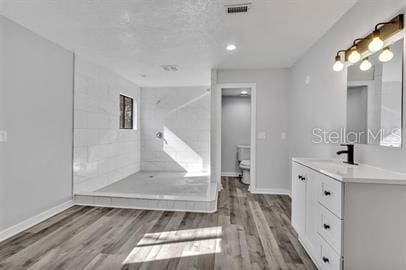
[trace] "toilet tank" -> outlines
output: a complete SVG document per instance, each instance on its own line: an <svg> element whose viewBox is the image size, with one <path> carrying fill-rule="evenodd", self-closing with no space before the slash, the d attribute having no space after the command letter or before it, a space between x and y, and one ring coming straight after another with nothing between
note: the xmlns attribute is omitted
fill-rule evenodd
<svg viewBox="0 0 406 270"><path fill-rule="evenodd" d="M246 160L250 160L250 145L238 145L237 148L237 157L238 161Z"/></svg>

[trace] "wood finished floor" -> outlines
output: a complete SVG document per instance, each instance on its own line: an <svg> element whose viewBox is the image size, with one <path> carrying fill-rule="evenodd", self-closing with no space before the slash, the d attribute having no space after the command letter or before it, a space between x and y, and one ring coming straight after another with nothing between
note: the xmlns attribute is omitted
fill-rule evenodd
<svg viewBox="0 0 406 270"><path fill-rule="evenodd" d="M234 178L223 178L224 190L219 194L218 212L214 214L119 209L75 206L5 241L0 243L0 269L36 269L86 269L108 270L121 269L243 269L316 269L297 239L297 235L290 224L290 200L288 196L270 195L255 195L248 192L247 187Z"/></svg>

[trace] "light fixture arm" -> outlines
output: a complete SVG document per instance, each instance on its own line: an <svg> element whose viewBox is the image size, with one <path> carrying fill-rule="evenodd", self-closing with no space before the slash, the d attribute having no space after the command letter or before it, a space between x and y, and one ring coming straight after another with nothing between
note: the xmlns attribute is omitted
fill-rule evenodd
<svg viewBox="0 0 406 270"><path fill-rule="evenodd" d="M345 52L347 51L345 50L341 50L337 51L337 54L335 55L339 56L340 53Z"/></svg>
<svg viewBox="0 0 406 270"><path fill-rule="evenodd" d="M335 59L336 63L337 61L341 61L341 58L340 53L344 52L345 54L346 50L340 50L338 51L337 52Z"/></svg>
<svg viewBox="0 0 406 270"><path fill-rule="evenodd" d="M356 47L357 43L363 40L368 39L366 38L358 38L354 40L351 48Z"/></svg>
<svg viewBox="0 0 406 270"><path fill-rule="evenodd" d="M379 31L379 27L385 25L391 24L395 24L398 22L391 21L389 22L384 22L376 24L375 29L375 31Z"/></svg>

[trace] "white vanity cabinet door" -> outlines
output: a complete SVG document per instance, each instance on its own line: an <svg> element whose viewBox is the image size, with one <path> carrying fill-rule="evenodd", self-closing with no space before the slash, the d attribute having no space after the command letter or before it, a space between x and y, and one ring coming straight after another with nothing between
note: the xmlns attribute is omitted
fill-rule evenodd
<svg viewBox="0 0 406 270"><path fill-rule="evenodd" d="M313 254L317 253L319 242L319 236L318 234L321 214L318 200L318 195L320 183L318 173L311 169L306 168L307 179L306 188L306 227L304 240L308 250Z"/></svg>
<svg viewBox="0 0 406 270"><path fill-rule="evenodd" d="M305 167L295 162L292 162L292 210L291 221L292 225L299 235L300 238L304 237L305 233L306 211L306 184L307 180L306 178Z"/></svg>

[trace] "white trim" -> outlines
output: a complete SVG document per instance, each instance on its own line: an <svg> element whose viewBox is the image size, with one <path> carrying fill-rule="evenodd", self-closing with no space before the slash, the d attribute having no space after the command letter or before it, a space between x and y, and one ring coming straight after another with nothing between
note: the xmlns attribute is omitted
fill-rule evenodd
<svg viewBox="0 0 406 270"><path fill-rule="evenodd" d="M249 190L255 189L256 183L256 113L257 109L256 96L256 83L225 83L223 84L217 84L215 89L216 91L215 96L217 100L217 109L219 121L217 121L216 136L218 143L216 151L217 159L216 177L218 182L218 186L222 187L221 186L221 129L221 123L222 117L221 113L222 99L222 89L227 88L251 88L251 140L250 144L251 148L251 155L250 178L250 183Z"/></svg>
<svg viewBox="0 0 406 270"><path fill-rule="evenodd" d="M221 176L228 177L239 177L240 174L236 172L221 172Z"/></svg>
<svg viewBox="0 0 406 270"><path fill-rule="evenodd" d="M116 198L110 198L102 196L100 198L107 198L110 200L98 202L93 199L98 198L101 196L80 195L75 195L74 201L75 205L87 206L100 207L123 208L128 209L139 209L143 210L164 211L186 212L207 213L213 213L217 211L217 203L218 195L211 201L184 201L180 200L176 201L172 200L155 200L141 199L131 198L126 201L115 202L111 199L118 199ZM177 207L177 203L185 203L185 202L189 204L181 207ZM153 206L144 204L146 200L152 202ZM196 207L196 204L200 204L201 205Z"/></svg>
<svg viewBox="0 0 406 270"><path fill-rule="evenodd" d="M130 209L139 210L163 211L182 212L205 213L213 213L217 212L217 207L216 205L214 209L208 210L195 210L197 209L176 208L176 209L164 207L144 207L138 206L140 207L134 206L129 206L114 204L109 204L89 203L75 203L75 205L84 206L98 207L109 208Z"/></svg>
<svg viewBox="0 0 406 270"><path fill-rule="evenodd" d="M264 188L254 188L256 189L250 188L249 191L254 194L264 194L281 195L286 195L291 196L291 194L290 190L286 189L282 189Z"/></svg>
<svg viewBox="0 0 406 270"><path fill-rule="evenodd" d="M33 217L27 219L19 223L0 232L0 241L3 241L29 228L55 215L73 206L74 205L73 200L71 200L56 206L37 215Z"/></svg>

